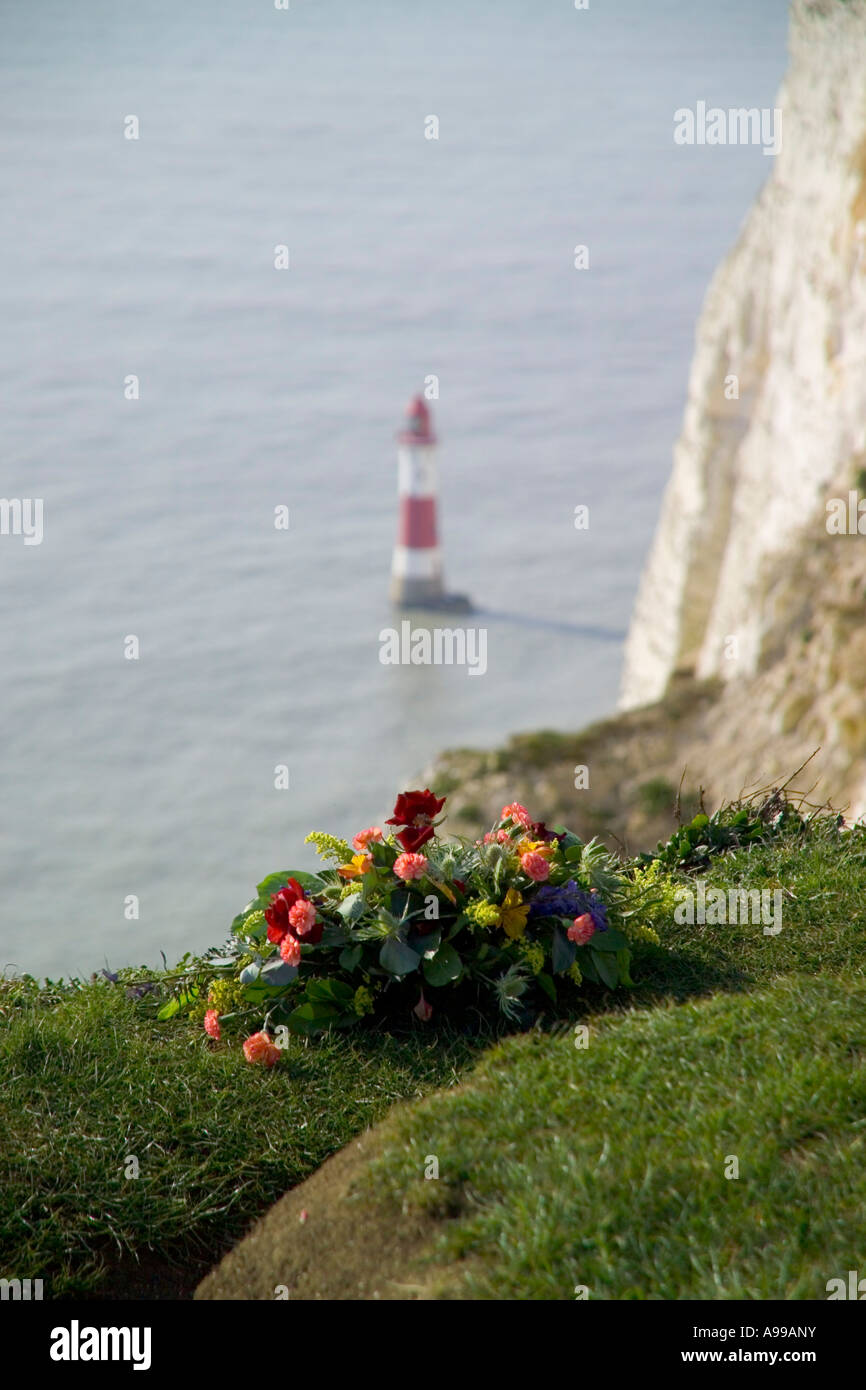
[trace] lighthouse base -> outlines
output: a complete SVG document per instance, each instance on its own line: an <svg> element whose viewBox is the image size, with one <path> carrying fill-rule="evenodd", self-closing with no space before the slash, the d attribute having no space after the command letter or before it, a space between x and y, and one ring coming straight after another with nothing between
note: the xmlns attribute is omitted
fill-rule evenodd
<svg viewBox="0 0 866 1390"><path fill-rule="evenodd" d="M468 613L473 611L473 605L467 595L445 592L437 581L403 576L393 576L391 581L390 596L393 603L399 607L441 611Z"/></svg>

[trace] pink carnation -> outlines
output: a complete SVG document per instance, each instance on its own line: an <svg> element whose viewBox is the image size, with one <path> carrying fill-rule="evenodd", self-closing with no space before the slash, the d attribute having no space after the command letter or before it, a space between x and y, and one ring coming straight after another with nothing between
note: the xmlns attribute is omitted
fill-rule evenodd
<svg viewBox="0 0 866 1390"><path fill-rule="evenodd" d="M279 953L283 961L290 966L296 966L300 963L301 957L301 946L299 940L289 932L288 932L281 942L279 949Z"/></svg>
<svg viewBox="0 0 866 1390"><path fill-rule="evenodd" d="M420 878L427 872L428 862L426 856L416 853L406 852L397 857L393 865L394 873L403 880L408 881Z"/></svg>
<svg viewBox="0 0 866 1390"><path fill-rule="evenodd" d="M258 1032L245 1040L243 1044L243 1050L246 1060L251 1063L273 1067L280 1058L280 1050L272 1041L269 1035L264 1032Z"/></svg>
<svg viewBox="0 0 866 1390"><path fill-rule="evenodd" d="M574 919L567 932L568 939L579 945L586 945L594 934L596 929L592 916L587 912Z"/></svg>
<svg viewBox="0 0 866 1390"><path fill-rule="evenodd" d="M536 881L543 881L548 878L550 871L550 866L547 859L542 855L533 851L522 854L520 860L521 868L526 875Z"/></svg>
<svg viewBox="0 0 866 1390"><path fill-rule="evenodd" d="M218 1011L215 1009L210 1009L205 1013L204 1020L204 1030L210 1037L216 1040L220 1040L221 1034Z"/></svg>
<svg viewBox="0 0 866 1390"><path fill-rule="evenodd" d="M353 838L352 845L357 854L365 851L370 843L375 842L381 842L383 839L383 832L381 828L377 826L372 826L361 831Z"/></svg>
<svg viewBox="0 0 866 1390"><path fill-rule="evenodd" d="M418 1001L414 1007L413 1011L420 1021L427 1023L433 1015L433 1006L426 1000L422 991Z"/></svg>
<svg viewBox="0 0 866 1390"><path fill-rule="evenodd" d="M307 935L312 929L316 920L316 908L308 899L304 898L293 904L288 913L288 920L291 926L299 936Z"/></svg>
<svg viewBox="0 0 866 1390"><path fill-rule="evenodd" d="M483 838L483 843L507 843L511 838L508 831L504 829L500 829L495 832L486 832Z"/></svg>
<svg viewBox="0 0 866 1390"><path fill-rule="evenodd" d="M504 821L510 819L519 824L526 830L530 829L532 823L531 818L526 808L521 803L512 803L503 807L500 819Z"/></svg>

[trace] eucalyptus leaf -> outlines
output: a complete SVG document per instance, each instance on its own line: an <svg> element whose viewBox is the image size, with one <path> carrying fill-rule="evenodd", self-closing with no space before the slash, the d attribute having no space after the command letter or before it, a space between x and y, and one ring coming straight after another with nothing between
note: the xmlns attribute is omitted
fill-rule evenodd
<svg viewBox="0 0 866 1390"><path fill-rule="evenodd" d="M392 937L384 941L379 956L379 963L388 973L398 977L403 977L418 969L420 962L420 956L403 941L396 937Z"/></svg>
<svg viewBox="0 0 866 1390"><path fill-rule="evenodd" d="M432 958L424 960L423 971L425 979L431 987L440 987L452 982L459 978L463 968L460 957L454 947L447 942L442 944Z"/></svg>
<svg viewBox="0 0 866 1390"><path fill-rule="evenodd" d="M298 971L297 966L292 966L280 959L275 959L262 968L261 977L268 985L281 987L290 983L297 977Z"/></svg>
<svg viewBox="0 0 866 1390"><path fill-rule="evenodd" d="M349 923L357 921L363 915L364 909L363 895L359 892L355 892L348 896L342 901L337 909L337 913L345 921Z"/></svg>

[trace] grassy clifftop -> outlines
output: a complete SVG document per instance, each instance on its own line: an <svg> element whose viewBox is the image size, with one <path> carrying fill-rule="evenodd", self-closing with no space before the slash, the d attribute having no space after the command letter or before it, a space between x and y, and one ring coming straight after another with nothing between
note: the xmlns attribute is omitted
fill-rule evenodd
<svg viewBox="0 0 866 1390"><path fill-rule="evenodd" d="M573 1285L587 1285L591 1297L823 1297L821 1283L853 1266L863 1245L866 1187L862 1154L866 1101L862 1085L866 832L840 830L835 816L777 830L696 865L673 866L671 883L783 891L783 930L774 936L749 923L701 926L675 922L668 909L648 908L662 944L639 946L632 967L636 988L614 995L588 986L573 1017L540 1019L533 1034L508 1039L451 1024L413 1025L402 1034L371 1028L314 1042L293 1038L274 1072L249 1067L238 1049L216 1049L192 1023L156 1021L157 1000L119 978L49 988L9 980L0 989L0 1130L0 1233L5 1275L45 1279L46 1295L189 1296L204 1274L287 1189L292 1189L202 1285L202 1297L274 1297L278 1285L296 1297L574 1297ZM729 1155L738 1157L740 1178L723 1174ZM423 1176L431 1155L439 1162L438 1180ZM577 1025L588 1027L587 1047L575 1047Z"/></svg>

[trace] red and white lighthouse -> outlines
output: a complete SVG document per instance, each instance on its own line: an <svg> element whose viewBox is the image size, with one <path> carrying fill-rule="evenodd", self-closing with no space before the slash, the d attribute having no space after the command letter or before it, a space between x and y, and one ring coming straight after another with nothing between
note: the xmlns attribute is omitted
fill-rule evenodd
<svg viewBox="0 0 866 1390"><path fill-rule="evenodd" d="M407 409L405 426L398 434L398 485L399 507L398 534L393 556L391 582L391 597L394 602L403 606L470 609L466 596L446 593L443 587L442 561L438 535L437 500L436 438L432 428L429 408L422 397L417 396L411 400Z"/></svg>

